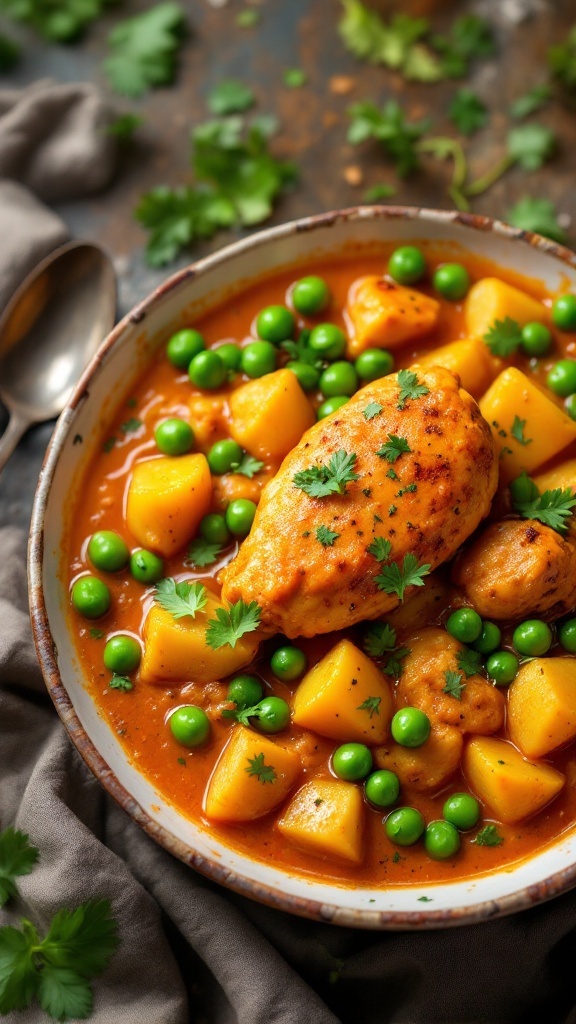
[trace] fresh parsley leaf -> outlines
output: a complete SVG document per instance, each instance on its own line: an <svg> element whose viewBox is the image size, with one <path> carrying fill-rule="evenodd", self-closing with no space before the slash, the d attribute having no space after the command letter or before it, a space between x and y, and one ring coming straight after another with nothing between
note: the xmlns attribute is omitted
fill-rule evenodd
<svg viewBox="0 0 576 1024"><path fill-rule="evenodd" d="M378 403L374 401L370 401L363 411L364 418L367 420L371 420L383 411L383 407Z"/></svg>
<svg viewBox="0 0 576 1024"><path fill-rule="evenodd" d="M388 514L390 517L394 515L397 511L397 506L393 504L391 505L390 505L388 510Z"/></svg>
<svg viewBox="0 0 576 1024"><path fill-rule="evenodd" d="M162 608L170 613L175 620L187 617L195 618L196 614L204 608L207 602L206 587L197 582L191 584L184 581L178 583L170 577L159 580L155 587L154 601Z"/></svg>
<svg viewBox="0 0 576 1024"><path fill-rule="evenodd" d="M559 223L557 210L553 202L545 198L533 198L525 195L511 208L507 212L507 219L510 224L523 230L537 232L562 244L567 242L567 233Z"/></svg>
<svg viewBox="0 0 576 1024"><path fill-rule="evenodd" d="M457 653L457 660L459 668L467 677L473 676L479 672L482 666L482 658L480 653L466 647Z"/></svg>
<svg viewBox="0 0 576 1024"><path fill-rule="evenodd" d="M212 113L219 116L242 112L251 107L255 101L254 93L248 86L236 80L226 80L221 82L210 91L207 98L207 105Z"/></svg>
<svg viewBox="0 0 576 1024"><path fill-rule="evenodd" d="M518 322L507 316L504 320L495 320L484 337L485 343L494 355L506 358L513 354L519 346L522 340L521 328Z"/></svg>
<svg viewBox="0 0 576 1024"><path fill-rule="evenodd" d="M576 89L576 25L574 25L570 31L565 42L556 45L549 49L547 54L548 64L551 70L555 76L564 86L570 90Z"/></svg>
<svg viewBox="0 0 576 1024"><path fill-rule="evenodd" d="M0 73L4 73L9 71L18 64L21 56L21 51L19 46L7 36L0 34Z"/></svg>
<svg viewBox="0 0 576 1024"><path fill-rule="evenodd" d="M498 846L502 844L504 840L502 836L499 833L496 825L490 824L492 825L486 825L482 828L478 832L471 842L481 846Z"/></svg>
<svg viewBox="0 0 576 1024"><path fill-rule="evenodd" d="M510 431L511 436L515 438L522 446L526 446L532 443L532 438L525 438L524 434L524 430L527 421L519 418L516 414Z"/></svg>
<svg viewBox="0 0 576 1024"><path fill-rule="evenodd" d="M311 497L322 498L334 493L345 494L347 483L360 479L359 475L353 472L357 454L347 453L343 448L332 456L327 466L315 466L297 473L293 478L293 482L296 487L302 490Z"/></svg>
<svg viewBox="0 0 576 1024"><path fill-rule="evenodd" d="M406 493L412 493L417 490L417 486L415 483L411 483L398 491L396 497L402 497Z"/></svg>
<svg viewBox="0 0 576 1024"><path fill-rule="evenodd" d="M134 433L140 429L143 425L141 420L135 417L131 417L120 425L120 431L125 435L129 434Z"/></svg>
<svg viewBox="0 0 576 1024"><path fill-rule="evenodd" d="M382 668L382 671L395 679L399 679L402 673L403 668L402 661L405 657L411 653L411 649L407 647L400 647L391 652Z"/></svg>
<svg viewBox="0 0 576 1024"><path fill-rule="evenodd" d="M462 673L451 670L447 670L444 672L445 684L441 691L455 698L460 701L462 697L462 694L466 687L466 683L462 683Z"/></svg>
<svg viewBox="0 0 576 1024"><path fill-rule="evenodd" d="M573 509L576 504L576 496L569 486L563 490L559 488L547 490L542 494L528 501L520 501L513 499L513 508L522 517L528 519L535 519L562 534L567 532L568 525L566 520L573 515Z"/></svg>
<svg viewBox="0 0 576 1024"><path fill-rule="evenodd" d="M237 463L232 463L231 467L234 473L246 476L247 478L251 479L264 467L264 462L256 459L256 458L245 452L242 457L241 461Z"/></svg>
<svg viewBox="0 0 576 1024"><path fill-rule="evenodd" d="M375 537L371 544L366 549L368 553L372 555L380 562L387 560L391 552L392 548L391 542L389 540L382 537Z"/></svg>
<svg viewBox="0 0 576 1024"><path fill-rule="evenodd" d="M418 378L416 372L405 369L398 371L397 379L400 390L399 398L397 406L398 410L403 410L407 399L416 399L429 393L429 388L424 385L418 383Z"/></svg>
<svg viewBox="0 0 576 1024"><path fill-rule="evenodd" d="M432 37L431 44L441 55L441 72L445 77L456 78L463 77L467 72L472 59L492 56L496 49L494 37L491 27L485 20L475 15L465 15L454 22L448 36L437 35Z"/></svg>
<svg viewBox="0 0 576 1024"><path fill-rule="evenodd" d="M105 634L103 630L97 627L90 627L89 632L90 636L94 639L102 639Z"/></svg>
<svg viewBox="0 0 576 1024"><path fill-rule="evenodd" d="M209 621L206 633L206 642L214 651L225 645L230 645L233 649L242 636L257 629L260 623L261 609L255 600L246 605L242 599L226 608L216 608L216 618Z"/></svg>
<svg viewBox="0 0 576 1024"><path fill-rule="evenodd" d="M405 78L420 81L436 81L442 76L436 57L419 42L429 31L429 24L426 18L417 18L403 14L395 14L387 24L378 13L357 0L343 0L344 12L337 28L346 48L357 57L375 64L381 64L401 72Z"/></svg>
<svg viewBox="0 0 576 1024"><path fill-rule="evenodd" d="M422 577L430 573L431 565L425 564L419 566L416 556L412 553L408 553L404 558L401 568L395 563L383 567L381 572L375 579L379 589L388 594L395 593L399 600L403 601L405 590L411 586L424 586Z"/></svg>
<svg viewBox="0 0 576 1024"><path fill-rule="evenodd" d="M4 906L7 901L17 895L16 878L30 873L37 861L39 853L38 849L30 844L28 835L9 826L0 835L0 908Z"/></svg>
<svg viewBox="0 0 576 1024"><path fill-rule="evenodd" d="M393 468L391 468L386 472L386 477L391 479L395 481L396 481L400 480L396 472Z"/></svg>
<svg viewBox="0 0 576 1024"><path fill-rule="evenodd" d="M396 643L396 630L387 623L375 622L367 626L364 632L363 639L363 645L364 649L368 655L374 658L378 658L394 650Z"/></svg>
<svg viewBox="0 0 576 1024"><path fill-rule="evenodd" d="M461 88L455 95L448 109L449 116L459 132L464 135L469 136L485 126L488 120L488 111L482 100L471 90L467 88Z"/></svg>
<svg viewBox="0 0 576 1024"><path fill-rule="evenodd" d="M37 994L39 1003L44 1011L56 1020L65 1020L71 1017L78 1019L84 1019L90 1015L92 1011L93 999L90 984L74 970L46 964L40 974Z"/></svg>
<svg viewBox="0 0 576 1024"><path fill-rule="evenodd" d="M394 195L396 191L395 187L386 183L379 183L367 189L363 195L363 202L369 204L377 203Z"/></svg>
<svg viewBox="0 0 576 1024"><path fill-rule="evenodd" d="M381 702L381 697L368 697L358 706L357 710L364 710L368 711L369 717L371 719L375 713L379 715L379 706Z"/></svg>
<svg viewBox="0 0 576 1024"><path fill-rule="evenodd" d="M401 454L408 453L412 451L408 443L406 438L397 436L392 434L388 434L388 441L375 453L381 458L385 459L390 463L395 463Z"/></svg>
<svg viewBox="0 0 576 1024"><path fill-rule="evenodd" d="M552 95L552 91L549 83L542 83L535 86L525 94L517 98L509 107L509 115L518 121L542 108Z"/></svg>
<svg viewBox="0 0 576 1024"><path fill-rule="evenodd" d="M283 83L289 88L298 88L306 84L307 80L307 76L303 70L299 68L292 68L290 69L286 69L283 75Z"/></svg>
<svg viewBox="0 0 576 1024"><path fill-rule="evenodd" d="M529 123L512 128L508 133L506 143L509 157L524 169L530 171L539 169L552 155L556 146L556 138L551 129L537 123Z"/></svg>
<svg viewBox="0 0 576 1024"><path fill-rule="evenodd" d="M108 37L111 53L104 63L104 68L113 89L120 94L133 98L139 97L150 88L171 84L175 77L178 51L183 41L185 22L184 11L178 3L168 0L117 24Z"/></svg>
<svg viewBox="0 0 576 1024"><path fill-rule="evenodd" d="M123 692L130 692L134 687L132 682L129 677L120 675L114 674L108 684L108 688L119 690Z"/></svg>
<svg viewBox="0 0 576 1024"><path fill-rule="evenodd" d="M202 537L198 537L190 544L186 559L186 564L190 564L198 568L202 568L206 566L214 564L220 556L224 547L216 543L211 543L207 541Z"/></svg>
<svg viewBox="0 0 576 1024"><path fill-rule="evenodd" d="M236 223L237 215L229 200L207 187L183 187L175 189L160 186L143 195L135 212L136 219L151 233L146 252L146 258L149 266L160 267L175 259L181 249L199 240L211 238L219 229L231 227Z"/></svg>
<svg viewBox="0 0 576 1024"><path fill-rule="evenodd" d="M106 129L106 134L114 136L122 143L126 143L131 140L135 132L145 121L142 117L132 113L125 113L116 118L113 122L108 125ZM133 405L137 404L134 401Z"/></svg>
<svg viewBox="0 0 576 1024"><path fill-rule="evenodd" d="M235 21L238 26L242 28L251 28L258 24L261 16L259 11L254 8L248 8L236 14Z"/></svg>
<svg viewBox="0 0 576 1024"><path fill-rule="evenodd" d="M419 897L418 900L420 902L431 902L434 900L433 899L424 895L424 896Z"/></svg>
<svg viewBox="0 0 576 1024"><path fill-rule="evenodd" d="M29 24L48 41L65 43L75 41L91 23L101 15L110 0L59 0L51 3L44 0L1 0L0 9L14 19Z"/></svg>
<svg viewBox="0 0 576 1024"><path fill-rule="evenodd" d="M390 99L380 111L373 103L366 101L357 103L351 106L348 111L351 121L347 136L349 143L358 144L370 138L375 139L381 143L387 156L391 159L399 176L405 177L420 166L417 143L429 128L429 120L408 122L405 113L396 101Z"/></svg>
<svg viewBox="0 0 576 1024"><path fill-rule="evenodd" d="M279 347L287 352L291 360L307 363L320 370L323 364L317 353L312 350L309 346L309 340L311 332L309 329L303 329L300 333L296 341L291 340L287 340L281 343Z"/></svg>
<svg viewBox="0 0 576 1024"><path fill-rule="evenodd" d="M324 525L319 525L316 530L316 539L321 543L323 547L332 546L339 537L341 535L331 530Z"/></svg>
<svg viewBox="0 0 576 1024"><path fill-rule="evenodd" d="M273 766L264 764L264 754L263 752L252 758L247 758L249 765L244 769L249 775L257 777L258 781L264 784L268 782L273 783L277 776Z"/></svg>

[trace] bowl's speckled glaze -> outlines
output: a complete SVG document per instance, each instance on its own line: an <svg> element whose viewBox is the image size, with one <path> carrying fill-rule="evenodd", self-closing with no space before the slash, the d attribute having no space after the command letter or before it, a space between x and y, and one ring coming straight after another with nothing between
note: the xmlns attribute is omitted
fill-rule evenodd
<svg viewBox="0 0 576 1024"><path fill-rule="evenodd" d="M576 289L576 255L551 241L479 216L412 208L366 207L324 214L265 230L222 250L180 271L130 312L109 335L79 383L57 425L41 473L33 511L29 553L30 602L35 642L46 682L58 712L80 754L108 792L141 827L171 853L220 884L279 909L335 924L376 929L428 928L466 924L517 911L562 893L576 884L576 828L569 829L556 842L528 860L474 879L437 885L394 887L381 890L355 889L295 876L266 863L253 860L216 841L208 830L187 820L159 795L127 757L116 736L98 712L85 688L67 623L68 592L61 571L69 499L79 485L83 469L119 402L139 377L153 351L175 330L226 296L273 270L358 247L376 249L383 239L401 243L425 239L446 249L469 249L529 277L541 279L552 292L568 280Z"/></svg>

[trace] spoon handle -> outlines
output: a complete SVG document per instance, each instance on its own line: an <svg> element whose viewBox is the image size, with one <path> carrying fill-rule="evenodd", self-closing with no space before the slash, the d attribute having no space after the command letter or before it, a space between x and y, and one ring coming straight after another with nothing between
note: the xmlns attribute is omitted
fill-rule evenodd
<svg viewBox="0 0 576 1024"><path fill-rule="evenodd" d="M16 447L21 438L30 425L29 421L25 418L21 417L16 413L13 413L3 434L0 438L0 474L8 459Z"/></svg>

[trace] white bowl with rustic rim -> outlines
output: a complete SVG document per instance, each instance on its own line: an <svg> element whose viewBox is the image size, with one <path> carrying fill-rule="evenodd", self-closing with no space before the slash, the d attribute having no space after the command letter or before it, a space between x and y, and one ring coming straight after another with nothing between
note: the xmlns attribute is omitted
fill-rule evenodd
<svg viewBox="0 0 576 1024"><path fill-rule="evenodd" d="M576 825L531 858L465 881L375 889L355 888L306 878L238 853L214 838L208 829L191 822L165 800L131 761L89 696L67 624L68 588L62 564L66 526L63 509L74 495L87 462L111 422L115 411L144 371L153 352L179 327L218 303L223 294L229 296L278 269L349 250L376 251L383 241L405 244L417 240L463 247L524 275L542 280L552 292L568 281L576 291L576 254L553 242L484 217L452 212L391 207L368 207L328 213L264 230L217 252L176 273L134 309L113 330L86 371L57 424L41 472L32 517L29 556L30 602L34 635L42 670L54 704L75 746L103 786L148 834L181 860L222 885L281 910L343 925L379 929L427 928L471 923L526 908L561 893L576 885Z"/></svg>

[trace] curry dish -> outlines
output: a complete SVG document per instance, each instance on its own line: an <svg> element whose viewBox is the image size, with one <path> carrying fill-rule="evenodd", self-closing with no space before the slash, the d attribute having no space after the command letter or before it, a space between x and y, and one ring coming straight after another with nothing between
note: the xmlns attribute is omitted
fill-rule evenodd
<svg viewBox="0 0 576 1024"><path fill-rule="evenodd" d="M138 768L167 800L229 846L289 871L354 886L377 887L468 877L523 859L570 827L576 817L576 528L576 297L566 291L558 295L473 255L421 243L286 270L250 287L164 339L146 376L126 399L86 471L71 521L64 568L70 587L70 625L91 696Z"/></svg>

